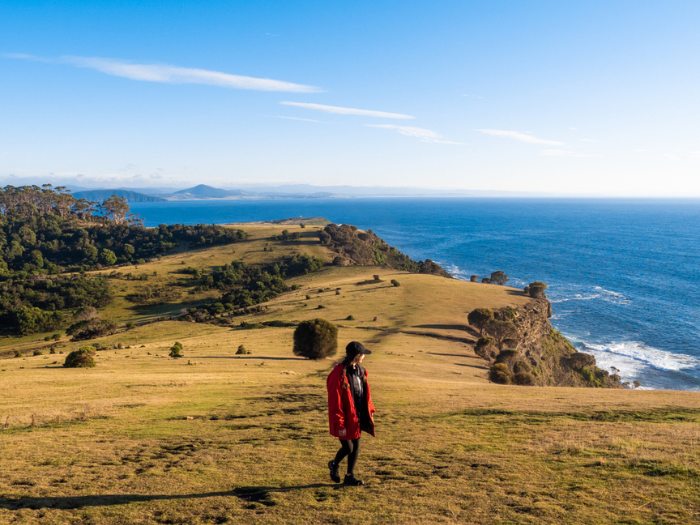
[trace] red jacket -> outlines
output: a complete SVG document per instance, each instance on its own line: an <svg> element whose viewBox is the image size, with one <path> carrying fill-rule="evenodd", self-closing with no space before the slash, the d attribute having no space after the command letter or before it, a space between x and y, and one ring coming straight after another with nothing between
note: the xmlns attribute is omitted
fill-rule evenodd
<svg viewBox="0 0 700 525"><path fill-rule="evenodd" d="M327 379L329 419L330 434L340 439L347 440L360 438L361 433L361 426L355 406L352 394L343 372L343 362L335 366ZM373 414L375 410L371 400L369 384L366 380L365 385L367 405L366 409L369 416L370 428L364 429L374 436L374 427ZM369 376L365 370L365 379Z"/></svg>

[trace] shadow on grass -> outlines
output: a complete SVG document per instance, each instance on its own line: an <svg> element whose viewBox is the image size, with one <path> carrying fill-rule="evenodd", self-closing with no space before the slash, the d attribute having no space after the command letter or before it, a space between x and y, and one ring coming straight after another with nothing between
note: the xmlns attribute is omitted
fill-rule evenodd
<svg viewBox="0 0 700 525"><path fill-rule="evenodd" d="M274 361L281 360L279 361L290 360L305 361L309 359L302 357L280 357L258 356L244 356L235 355L233 356L198 356L197 359L229 359L252 360L270 360Z"/></svg>
<svg viewBox="0 0 700 525"><path fill-rule="evenodd" d="M23 497L14 499L10 498L0 498L0 509L12 510L27 509L44 509L48 508L67 509L77 509L87 507L110 506L133 503L164 500L197 499L216 497L237 497L246 502L252 503L257 502L264 504L269 501L269 495L273 493L282 493L297 490L321 488L340 488L344 485L328 483L318 483L313 484L285 487L269 487L261 486L241 487L228 491L174 495L162 494L147 495L125 494L114 494L67 497Z"/></svg>

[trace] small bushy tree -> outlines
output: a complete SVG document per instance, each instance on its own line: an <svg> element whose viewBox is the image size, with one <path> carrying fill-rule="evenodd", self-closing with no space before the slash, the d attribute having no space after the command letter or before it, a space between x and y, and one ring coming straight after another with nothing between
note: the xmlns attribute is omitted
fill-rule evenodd
<svg viewBox="0 0 700 525"><path fill-rule="evenodd" d="M485 326L494 319L494 314L492 310L488 308L478 308L468 313L468 321L470 325L474 326L479 329L480 333L483 335Z"/></svg>
<svg viewBox="0 0 700 525"><path fill-rule="evenodd" d="M246 348L242 343L238 348L236 354L239 355L247 355L251 354L251 351Z"/></svg>
<svg viewBox="0 0 700 525"><path fill-rule="evenodd" d="M471 275L470 280L470 282L478 282L478 275Z"/></svg>
<svg viewBox="0 0 700 525"><path fill-rule="evenodd" d="M495 342L494 338L489 336L485 336L478 339L475 346L475 353L480 357L484 359L489 359L492 353L495 346Z"/></svg>
<svg viewBox="0 0 700 525"><path fill-rule="evenodd" d="M516 325L511 321L491 320L485 326L484 330L495 339L496 344L500 351L507 340L516 339L518 332Z"/></svg>
<svg viewBox="0 0 700 525"><path fill-rule="evenodd" d="M337 351L337 341L338 329L334 324L324 319L318 318L301 322L294 332L294 342L293 351L294 355L301 356L316 360L335 355Z"/></svg>
<svg viewBox="0 0 700 525"><path fill-rule="evenodd" d="M508 280L508 276L502 271L497 271L492 273L490 279L491 283L499 285L505 285Z"/></svg>
<svg viewBox="0 0 700 525"><path fill-rule="evenodd" d="M171 347L170 352L170 354L169 352L170 357L177 358L182 357L182 353L183 347L181 343L177 342Z"/></svg>
<svg viewBox="0 0 700 525"><path fill-rule="evenodd" d="M401 286L400 282L397 280L392 278L391 283L394 287L398 287Z"/></svg>
<svg viewBox="0 0 700 525"><path fill-rule="evenodd" d="M66 358L65 362L63 366L69 368L87 368L96 366L94 358L96 353L94 347L90 346L80 347L78 350L69 353Z"/></svg>
<svg viewBox="0 0 700 525"><path fill-rule="evenodd" d="M528 288L528 292L531 297L536 298L540 297L544 295L544 291L547 289L547 285L543 282L539 281L534 282L529 284Z"/></svg>

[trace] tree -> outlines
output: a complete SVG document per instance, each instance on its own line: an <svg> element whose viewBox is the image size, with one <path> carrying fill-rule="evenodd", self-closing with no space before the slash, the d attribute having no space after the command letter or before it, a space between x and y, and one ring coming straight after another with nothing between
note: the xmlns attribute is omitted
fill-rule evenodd
<svg viewBox="0 0 700 525"><path fill-rule="evenodd" d="M486 332L493 337L500 351L502 349L506 341L517 337L518 333L516 325L511 321L491 320L486 324L485 329Z"/></svg>
<svg viewBox="0 0 700 525"><path fill-rule="evenodd" d="M492 349L495 343L494 337L489 336L478 338L475 347L475 353L480 357L488 360L492 355Z"/></svg>
<svg viewBox="0 0 700 525"><path fill-rule="evenodd" d="M295 330L293 338L294 342L293 351L294 355L301 356L316 360L335 355L337 351L337 340L338 330L335 325L324 319L318 318L301 322Z"/></svg>
<svg viewBox="0 0 700 525"><path fill-rule="evenodd" d="M547 285L543 282L539 281L534 282L529 284L528 288L528 292L531 298L536 298L540 297L544 295L544 291L547 289Z"/></svg>
<svg viewBox="0 0 700 525"><path fill-rule="evenodd" d="M468 321L470 325L474 326L479 329L480 333L483 335L485 326L494 319L494 314L492 310L487 308L477 308L468 314Z"/></svg>
<svg viewBox="0 0 700 525"><path fill-rule="evenodd" d="M496 271L491 274L490 281L493 284L501 285L505 285L508 280L508 276L502 271Z"/></svg>
<svg viewBox="0 0 700 525"><path fill-rule="evenodd" d="M117 261L117 257L114 252L106 248L101 251L100 255L100 259L104 265L109 266L113 266Z"/></svg>
<svg viewBox="0 0 700 525"><path fill-rule="evenodd" d="M470 280L470 282L478 282L478 275L471 275Z"/></svg>
<svg viewBox="0 0 700 525"><path fill-rule="evenodd" d="M182 343L177 342L171 347L170 352L170 357L177 358L182 357L182 352L183 348L181 344Z"/></svg>
<svg viewBox="0 0 700 525"><path fill-rule="evenodd" d="M115 224L120 225L126 222L126 217L130 209L125 198L113 195L110 198L102 202L102 204L98 205L98 208L103 215L108 217L115 222Z"/></svg>
<svg viewBox="0 0 700 525"><path fill-rule="evenodd" d="M94 360L95 352L95 348L91 346L85 346L68 354L68 355L63 366L69 368L82 368L93 367L96 365Z"/></svg>

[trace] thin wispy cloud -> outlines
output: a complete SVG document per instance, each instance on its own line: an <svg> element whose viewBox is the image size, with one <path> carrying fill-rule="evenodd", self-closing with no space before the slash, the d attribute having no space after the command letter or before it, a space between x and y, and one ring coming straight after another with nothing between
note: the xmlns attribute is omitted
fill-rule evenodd
<svg viewBox="0 0 700 525"><path fill-rule="evenodd" d="M409 115L379 111L351 108L325 105L310 103L304 103L283 101L279 104L290 106L299 107L316 111L335 114L376 117L380 118L401 119L414 119L415 117Z"/></svg>
<svg viewBox="0 0 700 525"><path fill-rule="evenodd" d="M277 116L277 118L284 119L299 121L309 122L318 123L323 123L325 124L326 122L321 121L313 119L302 118L286 116Z"/></svg>
<svg viewBox="0 0 700 525"><path fill-rule="evenodd" d="M376 125L371 125L369 124L365 126L376 128L393 130L403 135L410 137L419 139L422 142L460 145L464 145L464 143L454 142L455 141L444 140L440 134L432 130L415 127L394 125L390 124Z"/></svg>
<svg viewBox="0 0 700 525"><path fill-rule="evenodd" d="M181 67L165 64L139 64L123 60L92 57L64 56L57 59L47 59L30 55L20 54L4 54L8 58L55 62L67 64L82 68L92 69L105 74L139 81L178 84L197 84L212 85L236 89L283 92L304 93L311 93L322 92L320 88L313 86L266 78L258 78L202 69Z"/></svg>
<svg viewBox="0 0 700 525"><path fill-rule="evenodd" d="M567 150L561 150L549 149L547 150L542 150L540 153L541 156L560 157L599 157L602 155L596 154L588 154L580 153L575 151Z"/></svg>
<svg viewBox="0 0 700 525"><path fill-rule="evenodd" d="M506 130L484 129L478 129L482 133L494 136L514 139L522 142L536 144L555 146L560 146L564 144L563 142L542 139L534 136L513 131Z"/></svg>

